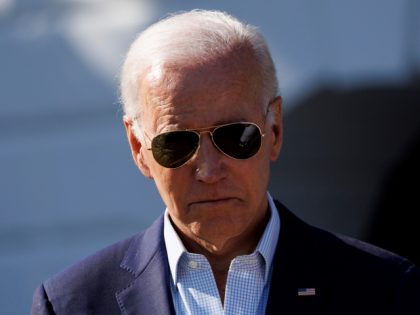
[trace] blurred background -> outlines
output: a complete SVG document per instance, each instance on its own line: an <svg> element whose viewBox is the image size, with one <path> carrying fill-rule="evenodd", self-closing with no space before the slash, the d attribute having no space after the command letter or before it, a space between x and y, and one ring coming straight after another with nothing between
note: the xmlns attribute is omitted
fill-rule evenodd
<svg viewBox="0 0 420 315"><path fill-rule="evenodd" d="M117 88L119 68L130 43L141 30L169 12L199 8L224 10L260 28L267 40L276 63L284 105L284 145L281 157L274 165L270 191L306 221L326 229L364 239L406 256L420 264L418 211L420 144L420 2L415 0L306 0L258 1L70 0L0 0L0 304L2 314L29 314L33 290L38 284L58 271L100 248L136 233L149 225L164 209L153 183L143 178L132 162L123 128Z"/></svg>

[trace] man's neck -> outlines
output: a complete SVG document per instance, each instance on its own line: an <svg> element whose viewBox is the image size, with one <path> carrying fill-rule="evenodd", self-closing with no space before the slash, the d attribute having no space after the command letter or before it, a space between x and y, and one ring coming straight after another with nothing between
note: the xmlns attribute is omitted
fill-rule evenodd
<svg viewBox="0 0 420 315"><path fill-rule="evenodd" d="M210 263L214 274L227 275L231 262L235 257L252 253L256 248L270 217L270 211L267 209L259 222L243 234L228 240L206 240L196 237L189 237L183 233L173 224L185 247L189 252L204 255Z"/></svg>
<svg viewBox="0 0 420 315"><path fill-rule="evenodd" d="M256 223L243 233L237 236L227 239L222 238L206 239L201 238L195 235L189 235L180 230L175 224L172 224L188 252L205 255L211 265L221 269L219 266L227 266L228 270L231 260L238 256L252 253L255 250L269 220L271 211L267 208L261 218Z"/></svg>

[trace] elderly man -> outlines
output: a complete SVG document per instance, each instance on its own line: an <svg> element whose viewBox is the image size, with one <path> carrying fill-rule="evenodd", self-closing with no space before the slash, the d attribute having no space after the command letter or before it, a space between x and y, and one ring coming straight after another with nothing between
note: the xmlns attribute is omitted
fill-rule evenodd
<svg viewBox="0 0 420 315"><path fill-rule="evenodd" d="M273 62L264 40L256 29L220 12L194 11L172 16L153 25L141 34L130 48L124 64L121 79L121 90L125 113L124 122L134 162L145 177L153 179L167 208L163 215L145 232L102 250L42 284L35 293L32 314L324 314L420 314L420 273L418 268L403 258L355 240L326 232L303 223L267 193L271 162L278 157L282 143L282 101L277 92L277 82Z"/></svg>

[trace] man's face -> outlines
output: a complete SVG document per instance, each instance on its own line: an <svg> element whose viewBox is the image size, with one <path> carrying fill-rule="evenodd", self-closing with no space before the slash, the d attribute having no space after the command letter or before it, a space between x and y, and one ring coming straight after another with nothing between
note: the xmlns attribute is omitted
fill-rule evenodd
<svg viewBox="0 0 420 315"><path fill-rule="evenodd" d="M237 241L246 239L246 235L253 232L264 219L267 207L266 192L268 183L270 160L276 160L281 146L281 101L279 97L270 107L274 118L274 125L267 121L264 112L268 105L262 103L259 80L255 78L256 64L253 58L245 52L239 62L233 62L227 58L201 66L163 67L152 69L142 81L140 96L145 108L141 123L145 134L145 144L137 143L130 131L129 124L126 124L134 159L143 174L154 180L161 196L168 209L170 217L184 240L192 241L213 252L222 252ZM236 160L226 156L214 146L208 133L201 133L200 147L191 160L181 167L174 169L166 168L158 164L154 159L151 151L146 149L151 147L150 139L163 132L185 129L200 128L241 121L257 123L265 134L260 151L251 158L244 160Z"/></svg>

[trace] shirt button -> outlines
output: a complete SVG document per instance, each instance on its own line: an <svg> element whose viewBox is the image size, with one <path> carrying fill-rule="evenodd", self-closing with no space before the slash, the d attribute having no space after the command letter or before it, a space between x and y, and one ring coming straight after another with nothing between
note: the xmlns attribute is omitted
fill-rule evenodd
<svg viewBox="0 0 420 315"><path fill-rule="evenodd" d="M188 266L193 269L196 269L198 266L198 262L193 260L191 260L190 262L189 260Z"/></svg>

